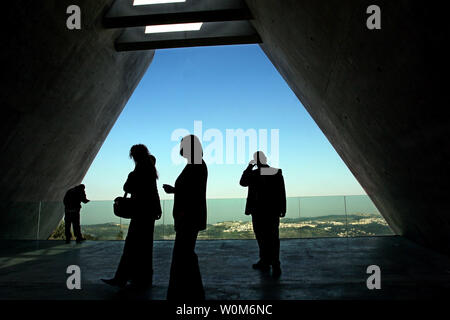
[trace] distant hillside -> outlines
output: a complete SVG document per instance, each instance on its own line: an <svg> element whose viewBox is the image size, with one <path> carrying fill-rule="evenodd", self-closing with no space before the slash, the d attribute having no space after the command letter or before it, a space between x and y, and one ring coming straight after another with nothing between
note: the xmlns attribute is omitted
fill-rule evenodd
<svg viewBox="0 0 450 320"><path fill-rule="evenodd" d="M381 216L377 214L358 213L354 213L356 214L344 215L331 215L317 216L311 217L289 218L282 218L281 221L287 223L296 223L304 221L344 221L357 220L371 218L377 218Z"/></svg>
<svg viewBox="0 0 450 320"><path fill-rule="evenodd" d="M372 214L355 213L350 215L329 215L317 217L283 218L280 221L280 238L299 238L322 237L345 237L387 235L393 234L385 221L380 215ZM251 222L247 221L225 221L208 225L206 230L199 233L199 239L254 239L254 235ZM124 240L128 231L128 224L106 223L101 224L83 225L81 230L87 239L98 240ZM154 231L154 239L174 239L176 235L172 224L156 225ZM64 239L64 226L63 222L49 239Z"/></svg>

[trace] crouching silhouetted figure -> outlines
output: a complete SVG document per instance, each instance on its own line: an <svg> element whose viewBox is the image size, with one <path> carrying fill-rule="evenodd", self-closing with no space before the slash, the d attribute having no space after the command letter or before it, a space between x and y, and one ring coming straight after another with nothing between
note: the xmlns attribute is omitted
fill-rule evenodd
<svg viewBox="0 0 450 320"><path fill-rule="evenodd" d="M206 191L208 171L205 163L202 158L203 154L201 144L198 138L192 134L182 139L180 147L180 155L187 159L188 163L176 180L174 187L167 185L163 185L165 192L174 194L174 205L173 210L174 224L176 235L173 252L170 274L170 278L167 296L167 300L205 300L205 295L198 262L198 258L195 252L196 239L199 231L206 229L207 212L206 201Z"/></svg>
<svg viewBox="0 0 450 320"><path fill-rule="evenodd" d="M245 212L246 215L251 215L254 233L259 247L259 254L260 260L252 268L264 271L268 271L272 265L272 277L280 277L281 271L279 256L280 247L279 234L279 225L280 217L284 217L286 212L286 200L284 180L281 169L271 168L267 163L267 159L265 155L261 150L254 154L254 160L250 161L240 180L240 185L248 188L248 193Z"/></svg>
<svg viewBox="0 0 450 320"><path fill-rule="evenodd" d="M160 200L157 188L157 184L158 174L155 166L156 160L154 156L150 154L146 146L141 144L132 146L130 152L130 156L135 162L135 169L128 176L123 188L125 192L130 194L132 199L135 199L136 211L130 222L128 231L122 256L114 278L110 279L102 279L106 284L123 288L130 280L132 288L139 289L145 289L152 286L153 270L153 241L155 220L159 219L162 213L160 204Z"/></svg>
<svg viewBox="0 0 450 320"><path fill-rule="evenodd" d="M72 235L71 232L71 225L73 225L74 234L76 238L76 242L79 243L85 240L82 235L81 230L80 222L80 218L81 202L86 203L90 201L86 198L85 187L83 183L68 190L65 195L63 201L65 208L65 233L66 243L70 243Z"/></svg>

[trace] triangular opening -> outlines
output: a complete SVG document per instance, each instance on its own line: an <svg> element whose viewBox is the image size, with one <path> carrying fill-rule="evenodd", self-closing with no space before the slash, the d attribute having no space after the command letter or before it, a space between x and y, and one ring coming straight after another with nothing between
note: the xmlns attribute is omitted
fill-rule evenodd
<svg viewBox="0 0 450 320"><path fill-rule="evenodd" d="M153 61L107 138L84 179L87 194L92 201L82 209L83 232L93 240L122 239L126 235L128 221L114 216L112 209L113 198L123 195L122 186L134 164L128 156L130 147L137 143L144 143L157 159L157 167L160 177L158 183L159 193L162 200L163 218L157 221L154 239L174 239L172 212L173 197L166 195L161 186L165 183L172 185L185 164L177 152L180 138L188 132L196 134L201 137L209 172L208 183L208 229L199 235L199 239L232 239L253 238L250 219L244 212L247 190L239 185L239 179L253 153L266 142L269 164L282 168L288 197L286 217L282 221L280 232L281 238L316 237L338 237L392 234L384 219L306 110L258 45L236 45L160 50L156 51ZM230 138L241 129L246 135L244 148L238 148L238 138Z"/></svg>

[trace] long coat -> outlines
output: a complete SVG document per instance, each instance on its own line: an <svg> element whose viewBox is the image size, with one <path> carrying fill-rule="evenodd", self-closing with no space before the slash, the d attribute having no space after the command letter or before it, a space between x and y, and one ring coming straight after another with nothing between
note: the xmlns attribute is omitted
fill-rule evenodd
<svg viewBox="0 0 450 320"><path fill-rule="evenodd" d="M182 230L199 231L206 230L207 216L206 192L208 172L207 167L204 161L200 164L187 164L176 180L175 185L174 203L173 212L175 230L178 231Z"/></svg>
<svg viewBox="0 0 450 320"><path fill-rule="evenodd" d="M155 218L161 214L161 207L156 182L156 172L150 163L138 163L133 171L128 175L128 179L124 185L124 191L131 194L131 198L136 199L137 204L135 216L131 220L128 231L122 256L115 276L116 280L126 283L129 280L148 285L152 282L152 274L153 237Z"/></svg>
<svg viewBox="0 0 450 320"><path fill-rule="evenodd" d="M261 173L261 168L254 170L250 167L243 172L240 182L240 186L248 187L248 193L245 211L245 215L256 215L261 213L272 214L275 216L284 216L286 212L286 198L284 180L281 169L277 169L266 166L264 170L269 171Z"/></svg>
<svg viewBox="0 0 450 320"><path fill-rule="evenodd" d="M136 200L138 208L137 217L131 220L137 219L142 220L150 218L154 220L156 216L161 215L161 208L159 195L156 181L156 172L150 163L138 163L136 166L134 171L130 172L123 188L125 192L130 193L131 197Z"/></svg>

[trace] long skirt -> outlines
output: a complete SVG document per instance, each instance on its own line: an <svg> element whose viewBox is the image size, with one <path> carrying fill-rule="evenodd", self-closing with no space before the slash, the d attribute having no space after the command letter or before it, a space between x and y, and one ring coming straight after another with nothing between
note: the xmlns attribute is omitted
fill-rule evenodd
<svg viewBox="0 0 450 320"><path fill-rule="evenodd" d="M205 295L197 256L195 252L195 248L198 231L182 231L177 231L174 246L170 274L170 278L167 296L167 300L199 301L205 299Z"/></svg>
<svg viewBox="0 0 450 320"><path fill-rule="evenodd" d="M123 253L117 270L114 278L125 285L129 280L138 285L145 285L147 286L152 284L153 268L152 262L153 248L153 238L155 221L153 219L139 220L132 219L130 223L128 233L125 242Z"/></svg>

